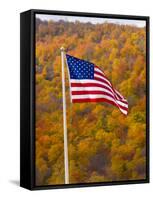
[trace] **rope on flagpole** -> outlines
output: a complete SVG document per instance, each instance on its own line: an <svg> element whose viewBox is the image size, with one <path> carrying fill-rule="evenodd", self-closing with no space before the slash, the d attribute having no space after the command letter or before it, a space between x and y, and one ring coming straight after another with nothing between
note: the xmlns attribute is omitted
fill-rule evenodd
<svg viewBox="0 0 153 200"><path fill-rule="evenodd" d="M68 157L68 148L67 133L67 127L66 112L66 102L65 87L65 78L64 65L65 51L64 47L61 47L61 55L62 71L62 86L63 102L63 122L64 138L64 159L65 175L65 184L69 184L69 172Z"/></svg>

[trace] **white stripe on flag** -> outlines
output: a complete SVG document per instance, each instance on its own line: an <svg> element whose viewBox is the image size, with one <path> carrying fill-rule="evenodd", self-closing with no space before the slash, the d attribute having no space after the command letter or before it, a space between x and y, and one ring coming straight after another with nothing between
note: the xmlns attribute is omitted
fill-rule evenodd
<svg viewBox="0 0 153 200"><path fill-rule="evenodd" d="M107 84L103 82L97 80L87 79L79 79L81 80L77 79L71 79L71 83L86 83L90 84L91 83L97 83L103 86L104 86L108 87L113 93L115 92L111 89L113 88L111 87Z"/></svg>
<svg viewBox="0 0 153 200"><path fill-rule="evenodd" d="M128 108L127 105L122 103L123 102L118 102L116 101L112 98L110 96L98 94L98 95L91 94L88 94L84 95L72 95L72 99L84 99L88 98L93 99L102 98L112 101L116 104L120 105L126 108Z"/></svg>

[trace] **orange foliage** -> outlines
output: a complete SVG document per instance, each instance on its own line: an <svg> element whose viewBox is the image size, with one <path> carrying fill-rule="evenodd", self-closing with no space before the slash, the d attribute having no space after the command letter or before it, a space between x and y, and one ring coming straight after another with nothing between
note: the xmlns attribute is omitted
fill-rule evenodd
<svg viewBox="0 0 153 200"><path fill-rule="evenodd" d="M129 105L129 113L127 117L121 114L117 108L106 103L94 103L70 104L68 74L66 73L67 122L68 132L69 161L70 175L70 183L111 181L124 180L136 180L145 178L145 160L146 120L145 105L146 101L145 94L146 83L145 70L146 63L145 62L145 28L140 28L132 26L103 23L105 24L96 24L75 22L53 21L42 21L37 19L36 24L36 126L36 185L59 184L64 183L64 170L63 137L62 95L61 74L61 68L60 47L64 45L68 53L77 57L91 61L102 68L117 90L118 90L127 98Z"/></svg>

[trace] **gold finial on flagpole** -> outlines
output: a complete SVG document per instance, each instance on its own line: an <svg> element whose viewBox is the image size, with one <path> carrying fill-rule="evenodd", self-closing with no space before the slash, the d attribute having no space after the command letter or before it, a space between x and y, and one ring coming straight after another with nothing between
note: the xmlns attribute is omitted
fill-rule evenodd
<svg viewBox="0 0 153 200"><path fill-rule="evenodd" d="M65 49L63 46L60 48L61 52L66 50Z"/></svg>

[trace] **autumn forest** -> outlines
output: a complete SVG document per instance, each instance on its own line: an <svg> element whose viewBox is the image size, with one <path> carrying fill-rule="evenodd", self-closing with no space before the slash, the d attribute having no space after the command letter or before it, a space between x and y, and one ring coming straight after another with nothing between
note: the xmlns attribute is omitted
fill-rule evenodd
<svg viewBox="0 0 153 200"><path fill-rule="evenodd" d="M106 182L128 180L138 180L146 178L146 32L145 27L138 27L130 25L122 25L111 23L96 24L79 22L69 22L61 20L57 21L43 21L37 18L36 23L36 105L36 185L49 185L64 184L64 156L63 133L62 87L61 76L61 66L60 47L64 46L67 53L74 56L94 63L102 69L108 78L119 92L127 99L129 107L128 116L123 115L118 108L107 103L78 103L74 104L70 103L70 98L69 83L67 69L65 68L66 83L67 119L68 142L69 170L70 183Z"/></svg>

